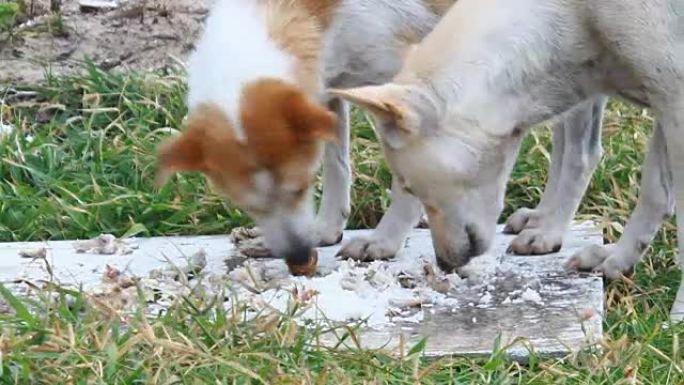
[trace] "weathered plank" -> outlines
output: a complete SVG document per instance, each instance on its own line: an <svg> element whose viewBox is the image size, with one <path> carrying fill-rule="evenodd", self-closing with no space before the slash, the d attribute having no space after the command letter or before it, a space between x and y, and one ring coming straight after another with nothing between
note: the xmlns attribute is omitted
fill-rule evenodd
<svg viewBox="0 0 684 385"><path fill-rule="evenodd" d="M523 341L507 348L510 358L523 360L529 355L529 348L543 356L563 356L593 345L602 338L603 304L603 281L601 277L593 274L567 273L562 266L572 254L591 244L602 244L602 236L590 223L576 225L566 236L563 249L559 253L543 256L521 256L507 255L506 250L513 237L499 233L491 253L504 268L511 269L511 276L498 276L489 284L495 288L491 292L492 298L486 306L479 303L482 298L483 289L481 285L466 287L450 295L469 305L455 309L435 307L424 312L423 321L419 324L398 322L379 330L365 329L358 336L361 346L367 348L381 348L392 351L405 350L427 337L425 355L430 356L461 355L466 356L486 356L493 352L495 341L500 338L502 348L519 338ZM410 237L403 252L417 256L432 253L432 246L428 231L417 231ZM534 285L544 304L539 304L527 301L506 303L512 292L524 291L530 282L521 280L520 276L539 281ZM325 344L336 344L340 336L328 335L323 340Z"/></svg>
<svg viewBox="0 0 684 385"><path fill-rule="evenodd" d="M363 330L358 337L363 347L396 350L414 344L427 336L426 356L461 355L473 356L490 354L498 337L504 346L519 337L527 339L529 346L542 355L558 356L579 350L602 338L603 298L603 281L597 275L568 273L562 267L567 258L582 247L602 243L602 236L590 224L580 224L573 227L566 237L563 250L553 255L531 257L506 255L505 251L512 237L501 234L497 235L495 246L487 258L495 258L500 271L509 269L512 274L499 274L486 285L466 285L449 294L459 301L458 308L435 307L423 310L423 321L417 324L400 321L382 328ZM102 275L108 264L133 276L147 276L150 271L172 263L183 267L191 255L202 249L207 253L207 271L219 273L226 270L225 260L231 255L232 244L227 236L198 236L194 237L168 237L128 240L136 249L129 255L76 254L73 241L17 243L0 243L0 282L7 284L23 278L30 281L51 280L66 285L82 285L85 289L94 288L101 284ZM428 230L415 230L406 241L402 259L434 255ZM340 246L322 248L319 253L320 271L324 273L336 267L335 255ZM47 262L51 265L52 277L46 270L45 261L22 258L19 251L43 247L47 249ZM543 302L510 301L531 285L530 280L535 281L533 286ZM528 352L520 344L508 350L513 358L524 358ZM365 234L366 230L345 232L346 239ZM336 336L328 335L320 340L325 344L337 343ZM491 294L491 299L482 305L483 289Z"/></svg>

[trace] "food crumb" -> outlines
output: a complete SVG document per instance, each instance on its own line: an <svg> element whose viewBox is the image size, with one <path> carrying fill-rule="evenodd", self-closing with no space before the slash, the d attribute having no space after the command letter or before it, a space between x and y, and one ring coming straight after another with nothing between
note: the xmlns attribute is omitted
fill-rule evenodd
<svg viewBox="0 0 684 385"><path fill-rule="evenodd" d="M540 295L537 291L527 288L523 294L521 295L521 299L528 302L532 302L541 305L544 303Z"/></svg>
<svg viewBox="0 0 684 385"><path fill-rule="evenodd" d="M43 248L24 250L19 251L19 255L21 258L32 259L45 259L47 256L47 249L43 247Z"/></svg>
<svg viewBox="0 0 684 385"><path fill-rule="evenodd" d="M128 245L125 241L117 238L111 234L101 234L100 236L86 241L79 241L74 243L74 247L77 253L87 253L105 255L112 255L116 254L123 255L131 254L137 247Z"/></svg>
<svg viewBox="0 0 684 385"><path fill-rule="evenodd" d="M485 292L483 296L480 298L479 303L481 305L486 305L490 304L493 298L491 294L489 292Z"/></svg>

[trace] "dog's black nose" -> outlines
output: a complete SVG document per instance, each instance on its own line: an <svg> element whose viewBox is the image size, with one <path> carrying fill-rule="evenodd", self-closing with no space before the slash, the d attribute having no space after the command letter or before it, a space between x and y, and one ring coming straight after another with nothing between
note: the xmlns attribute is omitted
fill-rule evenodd
<svg viewBox="0 0 684 385"><path fill-rule="evenodd" d="M481 255L489 249L490 243L486 238L481 236L475 226L470 225L466 225L464 229L466 237L464 242L456 248L440 249L435 249L437 259L437 263L441 270L447 273L451 273L458 270L461 267L465 265L473 258Z"/></svg>
<svg viewBox="0 0 684 385"><path fill-rule="evenodd" d="M310 257L312 253L313 248L301 245L298 245L294 248L292 248L285 253L285 259L288 265L304 265L309 263Z"/></svg>
<svg viewBox="0 0 684 385"><path fill-rule="evenodd" d="M295 256L286 257L286 261L289 270L292 275L297 276L313 276L316 271L318 259L318 254L316 249L312 248L307 250L306 258L304 258L303 254L298 254Z"/></svg>
<svg viewBox="0 0 684 385"><path fill-rule="evenodd" d="M469 247L467 253L467 259L470 260L471 258L476 257L484 253L488 250L489 246L488 242L482 237L479 234L475 227L471 225L466 225L465 230L468 239Z"/></svg>

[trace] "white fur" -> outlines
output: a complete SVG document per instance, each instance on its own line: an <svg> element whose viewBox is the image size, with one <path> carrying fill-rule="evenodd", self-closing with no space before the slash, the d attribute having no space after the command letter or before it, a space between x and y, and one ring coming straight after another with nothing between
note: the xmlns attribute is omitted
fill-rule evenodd
<svg viewBox="0 0 684 385"><path fill-rule="evenodd" d="M323 76L327 86L347 87L388 81L398 72L408 48L405 38L410 35L420 41L442 17L433 13L423 0L341 0L339 8L335 10L331 25L324 35L323 58ZM237 130L238 137L244 138L237 115L242 84L263 76L289 78L292 59L280 51L268 37L261 13L255 0L218 0L207 22L206 31L190 61L190 93L188 99L191 111L198 103L210 101L221 105ZM578 177L588 181L591 172L575 167L590 149L580 144L584 139L568 135L566 146L554 146L553 175L543 202L537 215L547 221L529 221L531 210L516 213L511 222L518 218L516 232L522 231L518 243L526 244L531 232L535 232L534 250L553 249L560 240L559 233L568 225L583 191L584 182L578 182ZM316 224L315 235L319 244L333 244L339 239L350 211L349 113L346 103L335 99L329 106L338 116L339 143L329 143L325 149L323 194ZM405 192L400 184L393 183L392 193L393 201L372 237L352 240L340 251L343 256L359 259L387 258L393 256L402 245L407 233L421 217L422 205L415 197ZM264 208L273 201L268 193L251 194L248 206ZM563 142L564 133L585 132L569 124L559 124L553 134ZM285 220L287 216L299 218L296 222L301 222L306 216L299 213L273 212L274 222ZM269 174L254 178L262 192L269 192ZM553 198L557 179L563 187L558 189L562 196ZM297 189L297 182L289 188L284 180L283 189ZM577 111L580 117L586 115L586 111ZM569 191L575 192L572 197L568 196Z"/></svg>
<svg viewBox="0 0 684 385"><path fill-rule="evenodd" d="M400 70L403 56L408 53L406 42L398 37L412 35L420 38L429 32L441 17L431 12L422 0L344 0L336 12L331 28L326 34L324 57L326 85L343 88L386 82ZM568 227L600 155L600 141L593 141L597 131L600 135L603 99L596 102L599 107L594 121L587 121L587 116L592 117L592 106L582 106L562 120L554 127L553 176L545 193L543 204L536 210L521 210L510 220L509 232L522 233L513 243L513 251L540 253L550 252L560 246L563 234ZM348 138L349 133L347 113L337 105L341 145L330 145L326 148L323 197L319 214L319 231L325 245L335 240L342 230L349 208L349 192L351 180L349 175ZM422 210L420 201L403 191L401 186L394 184L392 190L392 203L372 236L355 239L345 245L340 252L342 256L357 259L382 259L391 257L400 249L407 234L420 218ZM448 59L428 57L436 66ZM525 13L516 17L526 24L531 22ZM500 59L493 62L504 67L508 62ZM501 17L500 13L492 11L490 18ZM541 221L530 220L530 214L545 220ZM592 130L584 130L587 124L592 125ZM553 193L559 191L558 197Z"/></svg>
<svg viewBox="0 0 684 385"><path fill-rule="evenodd" d="M190 111L202 103L210 102L218 104L225 112L237 131L238 138L245 138L239 119L240 102L244 84L260 78L275 78L292 82L294 59L283 51L269 38L263 11L255 0L219 0L212 10L207 20L205 30L189 61L188 72L188 84L189 88L188 103Z"/></svg>
<svg viewBox="0 0 684 385"><path fill-rule="evenodd" d="M325 85L329 87L349 87L366 84L375 84L390 80L399 70L407 49L406 36L414 36L419 40L429 32L441 17L432 12L422 0L342 0L324 37L323 60ZM328 104L338 117L338 135L339 143L326 145L323 172L323 193L317 220L318 244L327 245L336 243L340 238L350 212L351 175L349 153L349 139L350 135L348 109L345 102L333 100ZM355 241L341 251L342 256L359 259L367 258L366 250L383 250L372 255L384 258L392 256L401 246L406 235L404 231L393 232L389 229L409 229L416 224L421 212L420 204L415 198L408 196L400 189L393 189L392 195L395 199L390 207L388 217L382 221L376 238L382 245L366 245L366 239ZM387 229L394 235L389 243L385 236ZM353 247L363 242L363 247Z"/></svg>
<svg viewBox="0 0 684 385"><path fill-rule="evenodd" d="M557 251L561 247L563 237L573 219L593 173L601 157L601 134L603 113L607 98L599 97L582 104L570 111L563 120L556 123L553 128L553 147L549 179L542 198L536 209L521 208L509 217L504 232L511 234L518 234L511 243L510 251L519 254L543 254Z"/></svg>
<svg viewBox="0 0 684 385"><path fill-rule="evenodd" d="M290 78L292 59L269 39L258 2L251 0L218 0L208 18L205 33L199 42L189 64L189 106L191 110L204 101L217 103L223 108L235 129L238 138L245 139L238 117L240 97L244 83L262 77ZM327 86L347 87L388 81L400 68L408 47L404 37L412 36L419 40L430 31L440 18L429 9L424 0L342 0L329 28L324 34L323 56L323 77ZM318 244L331 244L337 242L345 225L350 209L349 118L346 103L331 101L330 107L338 116L339 143L329 143L325 149L323 194L316 225L316 236ZM422 210L419 201L394 184L392 194L394 198L387 214L372 237L353 241L340 252L345 256L358 259L391 257L400 248L407 233L417 222ZM555 226L544 226L537 235L542 245L555 244L547 240L548 236L558 234L569 220L567 215L545 215ZM574 199L559 198L551 201L549 213L574 212L579 196ZM269 199L267 194L255 194L248 203L255 207L264 207ZM583 147L573 146L571 139L567 157L581 157ZM575 174L562 178L566 183L575 184ZM524 221L531 228L533 221ZM562 152L554 147L554 154Z"/></svg>
<svg viewBox="0 0 684 385"><path fill-rule="evenodd" d="M401 36L415 36L419 39L429 33L440 18L429 10L424 1L420 0L343 0L335 13L335 17L325 37L324 60L326 82L328 86L339 87L350 87L359 85L380 83L391 79L401 68L403 56L407 47Z"/></svg>
<svg viewBox="0 0 684 385"><path fill-rule="evenodd" d="M571 266L596 267L610 277L618 276L632 267L646 248L664 218L677 208L678 240L684 240L684 52L679 16L684 5L669 0L547 0L460 0L435 29L409 56L404 68L390 85L334 92L379 113L376 118L388 163L427 207L439 266L451 269L460 267L479 252L491 238L503 200L503 191L522 137L531 127L584 104L591 104L607 95L618 95L652 108L658 121L642 176L642 188L637 207L620 241L614 248L588 250L571 260ZM683 277L671 311L672 321L684 321L684 247L679 247L679 261ZM580 159L578 171L590 169L595 160ZM581 186L566 194L574 196L586 186ZM422 118L408 121L404 117L418 114ZM406 90L400 98L396 93L398 86ZM585 184L586 176L579 173L578 182ZM596 124L579 124L589 131Z"/></svg>

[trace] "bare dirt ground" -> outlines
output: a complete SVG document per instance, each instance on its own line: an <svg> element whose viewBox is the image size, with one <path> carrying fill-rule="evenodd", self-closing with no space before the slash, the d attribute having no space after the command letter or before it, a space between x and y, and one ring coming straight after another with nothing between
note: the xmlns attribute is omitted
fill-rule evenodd
<svg viewBox="0 0 684 385"><path fill-rule="evenodd" d="M149 70L163 67L177 60L186 58L201 30L211 0L131 0L100 2L114 4L114 8L85 8L81 6L91 1L62 0L57 12L50 11L50 0L27 0L27 15L9 32L0 30L0 87L41 82L44 78L46 69L55 74L67 73L79 68L79 63L87 58L103 68L117 70Z"/></svg>

